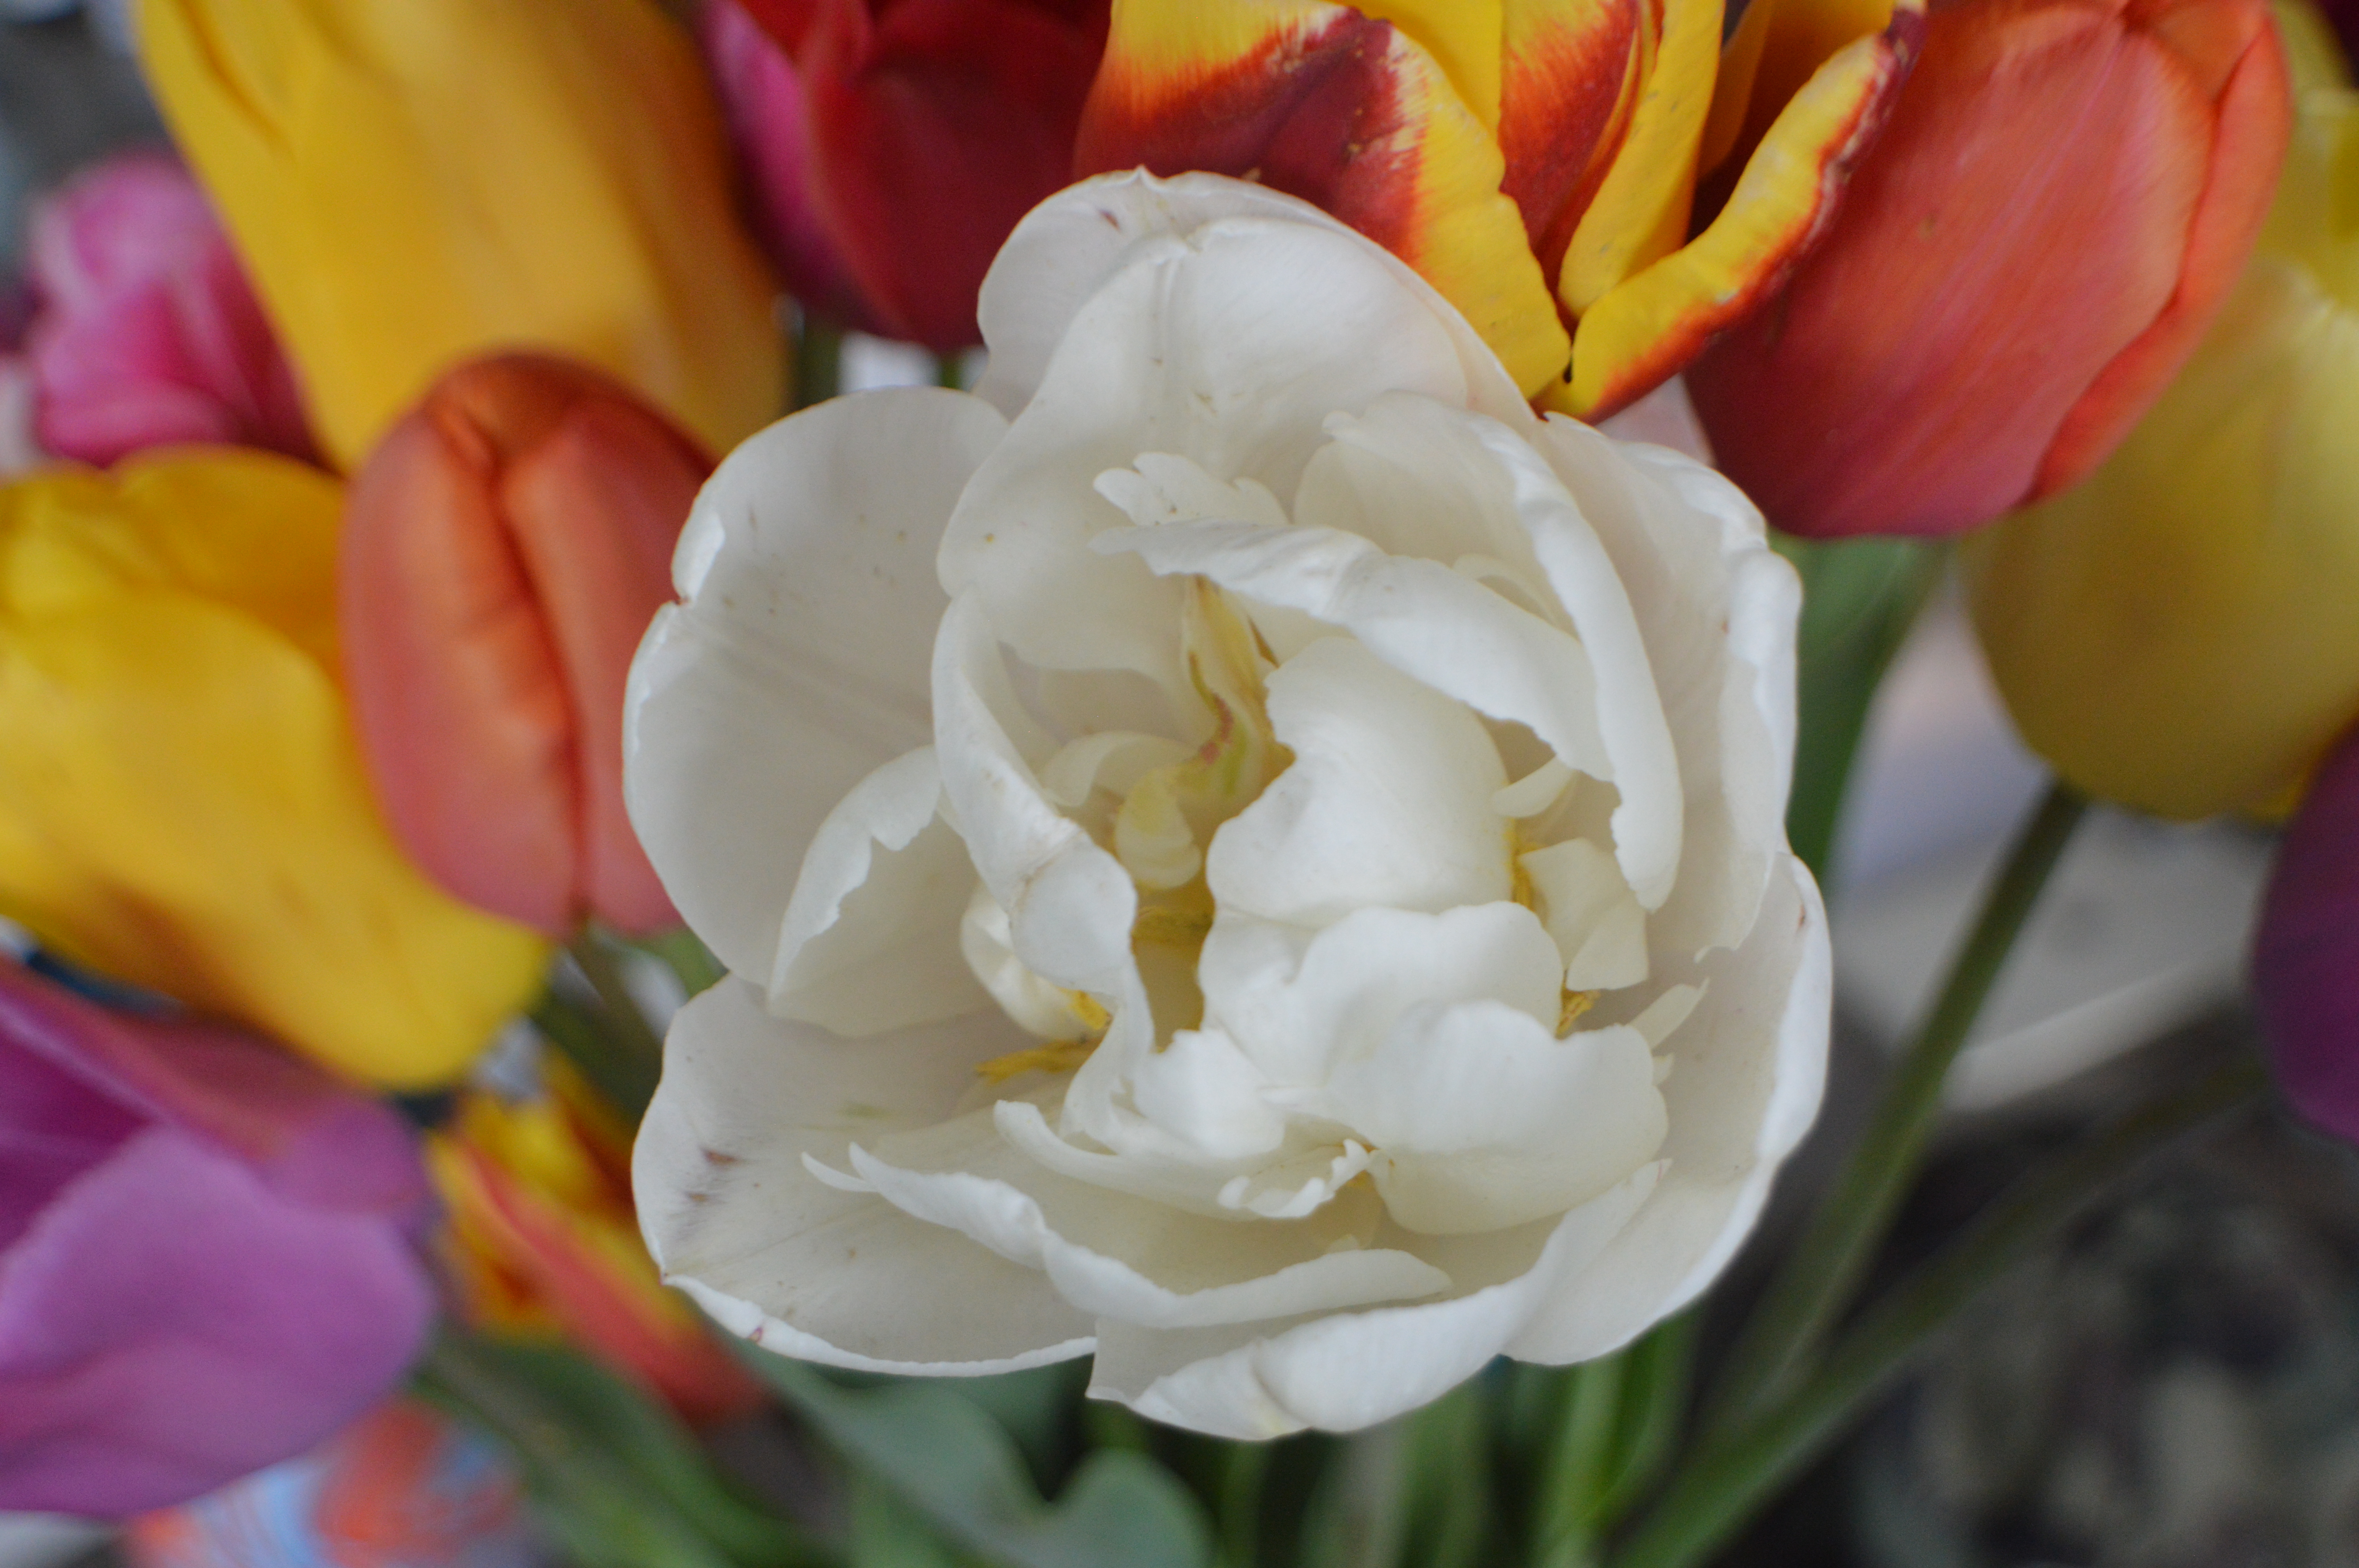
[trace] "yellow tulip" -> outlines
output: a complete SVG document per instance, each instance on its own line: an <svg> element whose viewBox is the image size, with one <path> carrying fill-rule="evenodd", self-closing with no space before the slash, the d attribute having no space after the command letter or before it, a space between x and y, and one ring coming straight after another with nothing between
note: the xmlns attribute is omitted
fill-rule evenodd
<svg viewBox="0 0 2359 1568"><path fill-rule="evenodd" d="M2015 515L1967 544L1964 557L1976 622L1996 680L2024 738L2079 789L2161 815L2190 819L2229 809L2265 809L2291 796L2336 736L2359 714L2359 95L2314 16L2280 9L2297 85L2297 123L2275 202L2257 253L2202 346L2162 400L2088 482Z"/></svg>
<svg viewBox="0 0 2359 1568"><path fill-rule="evenodd" d="M176 449L100 472L73 466L41 470L0 488L0 912L77 962L266 1031L334 1069L377 1085L417 1088L452 1077L535 989L548 949L534 934L452 902L403 858L373 802L336 671L334 562L342 487L316 469L248 449Z"/></svg>
<svg viewBox="0 0 2359 1568"><path fill-rule="evenodd" d="M605 368L721 451L778 415L786 377L771 279L734 213L725 134L690 39L647 0L141 0L138 30L145 70L176 138L217 201L304 384L317 426L333 459L349 470L447 366L494 348L557 350Z"/></svg>

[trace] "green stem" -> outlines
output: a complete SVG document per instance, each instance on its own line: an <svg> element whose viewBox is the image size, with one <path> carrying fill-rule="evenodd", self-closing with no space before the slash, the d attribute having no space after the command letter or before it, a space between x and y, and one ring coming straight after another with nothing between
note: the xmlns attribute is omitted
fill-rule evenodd
<svg viewBox="0 0 2359 1568"><path fill-rule="evenodd" d="M1716 1433L1734 1430L1782 1392L1843 1311L1883 1239L1912 1180L1940 1109L1942 1086L2035 903L2085 811L2085 799L2058 782L2020 832L1928 1017L1885 1087L1868 1127L1757 1306L1724 1372L1712 1425Z"/></svg>
<svg viewBox="0 0 2359 1568"><path fill-rule="evenodd" d="M1225 1445L1222 1455L1217 1508L1223 1568L1253 1568L1258 1555L1261 1507L1270 1453L1268 1444L1233 1441Z"/></svg>
<svg viewBox="0 0 2359 1568"><path fill-rule="evenodd" d="M793 409L799 411L835 396L840 389L843 332L840 324L825 317L803 310L795 341L792 400Z"/></svg>
<svg viewBox="0 0 2359 1568"><path fill-rule="evenodd" d="M1622 1406L1626 1353L1603 1357L1571 1368L1556 1433L1548 1447L1533 1527L1533 1561L1537 1568L1574 1568L1589 1560L1597 1509L1608 1484Z"/></svg>
<svg viewBox="0 0 2359 1568"><path fill-rule="evenodd" d="M962 352L936 355L936 385L951 390L964 390L964 356Z"/></svg>
<svg viewBox="0 0 2359 1568"><path fill-rule="evenodd" d="M1919 540L1865 538L1812 543L1779 535L1773 541L1803 579L1804 602L1799 636L1798 729L1793 784L1788 811L1788 843L1823 884L1829 883L1835 838L1851 774L1876 690L1940 575L1946 552Z"/></svg>
<svg viewBox="0 0 2359 1568"><path fill-rule="evenodd" d="M1706 1448L1680 1472L1612 1563L1612 1568L1693 1568L1731 1538L1762 1505L1840 1437L1959 1310L2107 1190L2185 1135L2257 1101L2268 1081L2257 1058L2243 1054L2186 1091L2149 1104L2023 1179L1940 1255L1913 1272L1864 1313L1807 1384L1732 1438Z"/></svg>

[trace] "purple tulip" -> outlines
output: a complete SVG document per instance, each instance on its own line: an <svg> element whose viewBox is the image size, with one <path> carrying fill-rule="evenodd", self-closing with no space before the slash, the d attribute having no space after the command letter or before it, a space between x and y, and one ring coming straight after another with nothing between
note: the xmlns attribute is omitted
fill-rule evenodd
<svg viewBox="0 0 2359 1568"><path fill-rule="evenodd" d="M36 396L36 430L41 446L52 454L103 465L144 448L180 442L240 443L310 459L314 451L292 372L209 201L190 173L164 154L141 152L117 156L82 173L35 209L29 233L27 270L35 308L25 340Z"/></svg>
<svg viewBox="0 0 2359 1568"><path fill-rule="evenodd" d="M428 1213L428 1184L410 1136L397 1116L291 1058L215 1025L112 1012L0 959L0 1507L110 1517L177 1503L310 1447L374 1404L411 1363L432 1323L435 1294L416 1244Z"/></svg>
<svg viewBox="0 0 2359 1568"><path fill-rule="evenodd" d="M2253 969L2256 1001L2283 1091L2303 1118L2345 1140L2359 1143L2359 728L2347 733L2317 774L2282 840L2258 925Z"/></svg>

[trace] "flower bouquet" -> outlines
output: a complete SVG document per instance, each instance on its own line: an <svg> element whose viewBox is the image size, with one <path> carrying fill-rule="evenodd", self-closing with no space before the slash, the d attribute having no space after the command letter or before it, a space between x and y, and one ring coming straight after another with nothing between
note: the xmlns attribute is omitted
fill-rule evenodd
<svg viewBox="0 0 2359 1568"><path fill-rule="evenodd" d="M2359 403L2359 103L2333 16L2259 0L139 0L126 31L170 141L88 165L34 207L0 380L0 1507L127 1520L120 1549L142 1563L1263 1567L1388 1563L1679 1568L1712 1561L1895 1390L1961 1314L2125 1181L2272 1095L2324 1134L2359 1141L2359 516L2343 417ZM1906 1224L1959 1054L2089 806L2283 827L2252 946L2250 1020L2191 1072L2153 1067L1958 1223ZM1994 871L1919 1027L1798 1177L1828 1081L1836 956L1822 892L1870 705L1904 635L1951 568L1999 694L2054 779Z"/></svg>

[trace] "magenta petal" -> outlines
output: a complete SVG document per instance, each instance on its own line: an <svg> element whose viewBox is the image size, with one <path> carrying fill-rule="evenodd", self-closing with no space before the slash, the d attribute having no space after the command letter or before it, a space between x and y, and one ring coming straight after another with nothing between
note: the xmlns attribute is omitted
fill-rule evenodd
<svg viewBox="0 0 2359 1568"><path fill-rule="evenodd" d="M194 179L168 157L136 152L102 163L38 206L30 233L28 270L38 305L25 339L37 394L37 427L41 446L56 455L104 464L144 448L182 442L235 442L310 457L314 452L290 367L216 217Z"/></svg>
<svg viewBox="0 0 2359 1568"><path fill-rule="evenodd" d="M0 1266L0 1509L115 1515L180 1501L317 1444L379 1399L417 1354L431 1321L434 1299L415 1256L398 1234L381 1223L313 1209L274 1195L255 1173L174 1130L150 1128L68 1188Z"/></svg>
<svg viewBox="0 0 2359 1568"><path fill-rule="evenodd" d="M375 1400L405 1370L431 1326L435 1294L411 1238L426 1209L426 1183L411 1138L395 1116L291 1058L215 1026L108 1012L8 963L0 963L0 1509L50 1509L109 1517L173 1504L310 1447Z"/></svg>
<svg viewBox="0 0 2359 1568"><path fill-rule="evenodd" d="M2257 929L2253 970L2255 999L2283 1091L2303 1118L2347 1141L2359 1143L2359 730L2353 730L2329 757L2281 840Z"/></svg>
<svg viewBox="0 0 2359 1568"><path fill-rule="evenodd" d="M829 231L815 197L808 98L796 69L781 47L733 0L714 0L704 10L701 33L709 65L750 184L755 231L795 298L849 325L873 330L877 325Z"/></svg>

